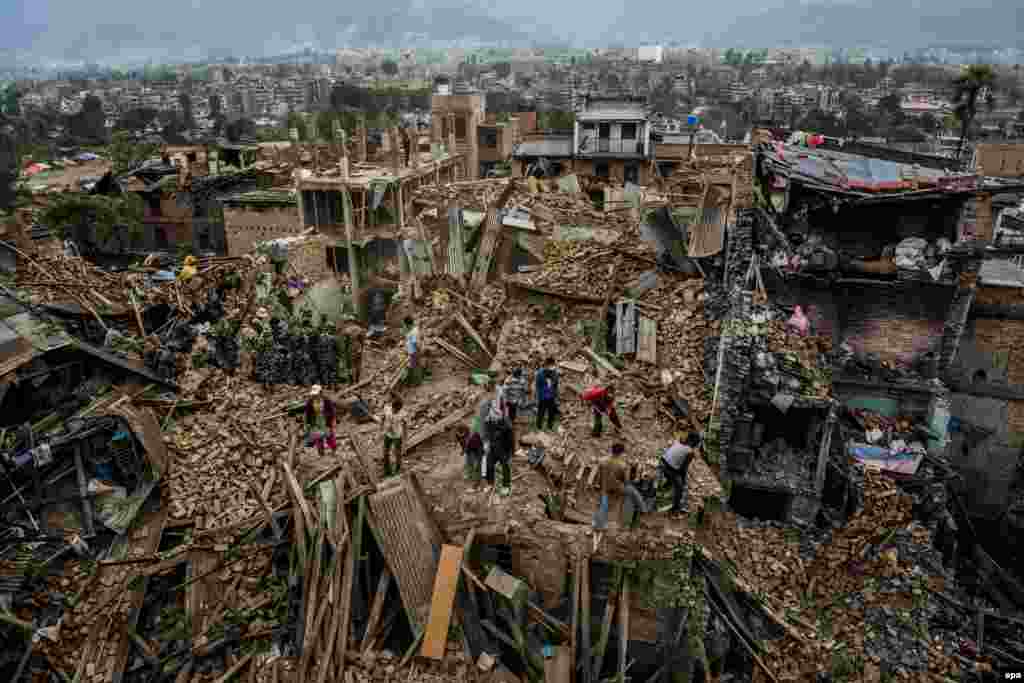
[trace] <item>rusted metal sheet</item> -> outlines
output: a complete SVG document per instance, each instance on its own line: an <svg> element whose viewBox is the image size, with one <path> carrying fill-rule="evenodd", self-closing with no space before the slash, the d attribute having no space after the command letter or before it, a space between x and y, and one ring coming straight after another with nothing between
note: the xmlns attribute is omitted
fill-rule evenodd
<svg viewBox="0 0 1024 683"><path fill-rule="evenodd" d="M621 301L617 304L616 317L616 354L634 353L636 349L636 306L634 302L628 301Z"/></svg>

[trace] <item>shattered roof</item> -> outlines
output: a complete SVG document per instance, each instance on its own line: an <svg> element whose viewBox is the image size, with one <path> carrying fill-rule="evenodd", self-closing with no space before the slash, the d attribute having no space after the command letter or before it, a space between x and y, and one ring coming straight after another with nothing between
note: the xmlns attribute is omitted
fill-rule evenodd
<svg viewBox="0 0 1024 683"><path fill-rule="evenodd" d="M0 377L26 364L35 358L51 351L68 346L73 339L60 328L42 321L25 311L11 316L0 321Z"/></svg>
<svg viewBox="0 0 1024 683"><path fill-rule="evenodd" d="M521 141L513 151L513 157L539 157L543 156L556 157L567 157L572 155L573 138L568 136L551 136L544 139Z"/></svg>
<svg viewBox="0 0 1024 683"><path fill-rule="evenodd" d="M760 150L772 169L804 184L817 186L824 190L867 196L876 193L900 193L932 189L957 192L973 190L977 183L976 175L951 173L918 165L838 152L787 145L777 143L773 145L763 145Z"/></svg>

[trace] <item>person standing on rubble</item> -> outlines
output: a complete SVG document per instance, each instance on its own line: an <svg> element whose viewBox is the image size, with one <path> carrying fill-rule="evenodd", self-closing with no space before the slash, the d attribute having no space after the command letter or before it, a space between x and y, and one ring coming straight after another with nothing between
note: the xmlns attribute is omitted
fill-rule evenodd
<svg viewBox="0 0 1024 683"><path fill-rule="evenodd" d="M383 436L383 455L385 476L397 475L401 471L402 447L405 429L405 416L403 412L403 402L398 398L394 398L390 405L386 406L381 423ZM395 462L394 468L392 471L390 454L394 450Z"/></svg>
<svg viewBox="0 0 1024 683"><path fill-rule="evenodd" d="M686 440L685 445L678 437L663 454L659 462L659 468L672 485L673 491L673 498L670 514L682 513L686 511L687 494L687 481L688 469L696 453L700 443L699 435L691 432Z"/></svg>
<svg viewBox="0 0 1024 683"><path fill-rule="evenodd" d="M510 424L514 425L519 409L526 404L528 396L528 385L522 368L515 368L512 372L506 379L504 385L504 392L506 403L506 407Z"/></svg>
<svg viewBox="0 0 1024 683"><path fill-rule="evenodd" d="M626 485L628 481L628 467L624 459L625 447L623 443L616 443L612 445L610 455L601 458L598 463L598 469L601 491L599 506L593 517L593 527L595 531L595 551L599 540L599 534L607 529L611 507L614 503L616 508L621 509L626 490Z"/></svg>
<svg viewBox="0 0 1024 683"><path fill-rule="evenodd" d="M316 447L319 455L323 456L325 444L334 453L337 447L335 431L336 421L336 412L334 403L322 396L322 386L314 385L311 389L305 408L305 419L307 430L305 442L307 447Z"/></svg>
<svg viewBox="0 0 1024 683"><path fill-rule="evenodd" d="M408 361L409 379L415 382L419 374L418 360L419 352L419 327L417 322L412 317L406 316L403 321L406 329L405 342Z"/></svg>
<svg viewBox="0 0 1024 683"><path fill-rule="evenodd" d="M479 425L475 424L473 430L463 425L459 425L456 430L456 439L463 451L464 459L464 472L466 480L472 483L474 487L481 481L481 465L484 449L483 440L479 431Z"/></svg>
<svg viewBox="0 0 1024 683"><path fill-rule="evenodd" d="M535 377L535 386L537 405L536 428L543 431L546 416L548 430L553 430L558 411L559 375L554 357L548 357L541 368L537 370Z"/></svg>
<svg viewBox="0 0 1024 683"><path fill-rule="evenodd" d="M594 386L583 392L582 399L591 405L593 416L593 422L592 437L600 437L603 432L603 417L607 416L616 430L621 431L622 425L616 411L615 402L615 387L610 384L604 387Z"/></svg>
<svg viewBox="0 0 1024 683"><path fill-rule="evenodd" d="M502 469L503 485L499 489L499 493L504 496L511 495L511 481L510 462L514 445L514 434L509 417L507 398L504 384L498 384L494 397L490 402L484 427L485 436L488 448L487 455L488 464L487 473L487 481L493 484L495 479L495 470L499 465Z"/></svg>

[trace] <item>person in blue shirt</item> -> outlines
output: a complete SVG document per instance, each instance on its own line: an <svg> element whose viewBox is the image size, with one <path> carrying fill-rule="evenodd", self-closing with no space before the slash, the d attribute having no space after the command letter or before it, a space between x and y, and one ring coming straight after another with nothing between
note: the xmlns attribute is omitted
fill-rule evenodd
<svg viewBox="0 0 1024 683"><path fill-rule="evenodd" d="M543 430L545 418L547 418L547 428L551 431L554 427L555 421L558 414L558 403L559 375L554 357L548 357L541 368L537 372L535 376L535 388L537 400L537 428Z"/></svg>

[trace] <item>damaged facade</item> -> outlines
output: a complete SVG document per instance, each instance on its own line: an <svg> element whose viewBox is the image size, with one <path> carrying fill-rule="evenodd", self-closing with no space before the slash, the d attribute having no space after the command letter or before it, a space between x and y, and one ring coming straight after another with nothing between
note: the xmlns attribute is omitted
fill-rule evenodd
<svg viewBox="0 0 1024 683"><path fill-rule="evenodd" d="M987 198L1017 191L1006 182L772 143L756 146L700 145L654 175L649 137L630 113L593 106L571 142L600 154L636 154L640 176L603 179L601 207L589 195L588 170L534 184L517 178L474 180L486 161L475 143L489 123L478 94L458 93L439 103L430 138L394 130L373 150L365 128L352 144L239 149L238 172L193 177L186 193L223 206L224 248L202 257L192 270L108 272L78 259L25 251L10 293L26 309L0 340L0 405L6 515L0 589L9 669L90 681L357 680L595 681L604 680L811 680L847 656L866 678L938 676L1024 657L1012 613L1024 602L1010 564L959 507L996 490L1015 453L1015 291L984 267L1009 252L988 248ZM535 371L550 355L562 375L557 428L540 432L529 400L515 425L514 482L507 497L467 480L452 430L469 423L503 370ZM685 518L666 515L669 491L657 486L659 459L671 442L689 434L703 435L703 448L690 467ZM607 530L595 530L605 453L622 441L631 484L643 504L616 500ZM397 396L404 401L403 472L381 477L381 417ZM615 383L622 432L592 436L587 388ZM330 446L314 448L306 412L313 384L336 410ZM409 315L420 327L422 382L411 381L402 323ZM996 401L1008 417L1004 432L976 414ZM975 618L983 601L984 637L976 637ZM55 321L41 329L24 322L45 315Z"/></svg>

